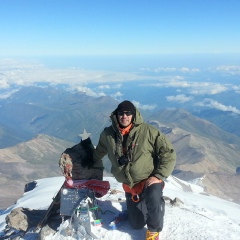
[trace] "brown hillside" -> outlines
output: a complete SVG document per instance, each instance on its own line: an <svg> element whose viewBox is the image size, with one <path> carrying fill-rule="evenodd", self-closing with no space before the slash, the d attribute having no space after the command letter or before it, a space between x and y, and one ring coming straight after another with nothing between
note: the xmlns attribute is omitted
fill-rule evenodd
<svg viewBox="0 0 240 240"><path fill-rule="evenodd" d="M37 137L27 142L19 144L13 147L2 149L0 149L0 171L1 175L0 180L0 187L1 191L0 196L1 201L0 204L0 209L5 208L13 204L23 193L25 184L34 180L48 177L52 177L62 175L61 171L58 165L58 162L61 154L65 149L75 144L52 137L45 135L38 135Z"/></svg>

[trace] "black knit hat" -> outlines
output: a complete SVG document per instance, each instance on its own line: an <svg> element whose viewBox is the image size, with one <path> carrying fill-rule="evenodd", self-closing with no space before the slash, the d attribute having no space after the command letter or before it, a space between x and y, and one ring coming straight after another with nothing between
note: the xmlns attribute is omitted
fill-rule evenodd
<svg viewBox="0 0 240 240"><path fill-rule="evenodd" d="M136 113L136 109L134 105L132 104L133 103L127 100L126 100L122 102L118 105L118 106L116 110L117 112L124 111L131 111L133 114L134 116Z"/></svg>

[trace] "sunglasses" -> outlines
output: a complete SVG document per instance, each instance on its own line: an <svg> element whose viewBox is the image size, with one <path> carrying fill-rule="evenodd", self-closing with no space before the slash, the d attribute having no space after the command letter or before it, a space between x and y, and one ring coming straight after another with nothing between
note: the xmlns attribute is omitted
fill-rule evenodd
<svg viewBox="0 0 240 240"><path fill-rule="evenodd" d="M128 116L133 115L132 111L119 111L118 114L119 116L123 116L125 113L127 117Z"/></svg>

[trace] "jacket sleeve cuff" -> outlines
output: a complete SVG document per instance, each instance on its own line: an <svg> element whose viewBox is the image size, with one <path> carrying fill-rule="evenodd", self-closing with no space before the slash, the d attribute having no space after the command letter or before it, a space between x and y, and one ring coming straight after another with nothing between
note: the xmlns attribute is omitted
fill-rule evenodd
<svg viewBox="0 0 240 240"><path fill-rule="evenodd" d="M166 179L166 177L164 177L160 174L154 174L154 176L160 180L165 181Z"/></svg>

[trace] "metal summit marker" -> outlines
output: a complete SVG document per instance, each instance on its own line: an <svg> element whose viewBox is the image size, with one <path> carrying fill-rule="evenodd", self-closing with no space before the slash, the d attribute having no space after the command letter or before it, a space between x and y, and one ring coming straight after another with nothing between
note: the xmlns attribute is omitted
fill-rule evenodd
<svg viewBox="0 0 240 240"><path fill-rule="evenodd" d="M79 134L80 138L81 136L82 141L85 140L91 136L91 133L86 133L88 132L84 129L82 134Z"/></svg>

